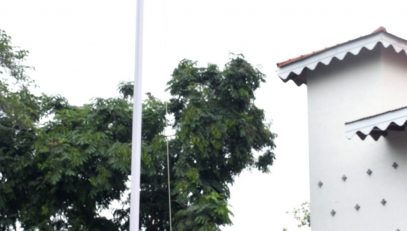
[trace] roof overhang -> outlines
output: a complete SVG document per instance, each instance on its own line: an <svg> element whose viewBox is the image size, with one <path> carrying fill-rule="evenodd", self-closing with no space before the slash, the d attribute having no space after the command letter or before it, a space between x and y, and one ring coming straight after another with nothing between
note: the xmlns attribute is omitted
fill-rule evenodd
<svg viewBox="0 0 407 231"><path fill-rule="evenodd" d="M345 123L345 128L346 136L349 140L356 134L363 140L370 135L374 140L378 140L382 136L386 136L389 131L397 131L404 130L406 125L407 117L407 107L401 108L389 111L350 122Z"/></svg>
<svg viewBox="0 0 407 231"><path fill-rule="evenodd" d="M402 52L406 55L407 47L407 41L387 32L384 28L380 28L368 35L357 38L325 49L284 61L284 62L277 63L278 71L278 76L285 82L292 80L298 85L300 85L307 82L307 78L304 72L306 70L314 71L319 65L328 65L335 59L341 61L348 55L358 55L362 49L372 50L379 44L386 48L391 47L398 53Z"/></svg>

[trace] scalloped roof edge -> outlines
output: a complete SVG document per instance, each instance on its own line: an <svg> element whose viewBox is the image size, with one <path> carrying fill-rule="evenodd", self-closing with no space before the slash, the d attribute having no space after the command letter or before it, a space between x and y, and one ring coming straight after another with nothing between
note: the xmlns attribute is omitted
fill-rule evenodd
<svg viewBox="0 0 407 231"><path fill-rule="evenodd" d="M392 110L378 114L363 118L353 121L345 123L345 130L346 136L349 140L355 135L359 136L363 140L369 135L375 140L379 139L381 136L385 136L389 130L402 130L405 128L407 121L407 107L404 107Z"/></svg>
<svg viewBox="0 0 407 231"><path fill-rule="evenodd" d="M384 27L380 27L374 31L374 32L364 36L320 50L293 58L277 63L277 72L279 77L285 82L292 80L298 85L306 84L306 77L302 75L306 69L312 71L316 69L318 65L329 65L332 61L335 58L341 61L349 54L358 55L362 49L373 50L380 42L385 48L392 47L398 53L402 52L407 53L407 40L404 39L387 32Z"/></svg>

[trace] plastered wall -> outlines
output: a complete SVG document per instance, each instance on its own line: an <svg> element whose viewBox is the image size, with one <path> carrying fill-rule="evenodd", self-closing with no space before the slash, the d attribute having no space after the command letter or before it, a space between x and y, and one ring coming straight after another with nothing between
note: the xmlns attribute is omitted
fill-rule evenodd
<svg viewBox="0 0 407 231"><path fill-rule="evenodd" d="M358 56L347 57L343 62L335 61L326 67L319 67L315 71L307 73L309 116L309 139L312 231L386 231L407 230L407 132L395 132L386 137L375 141L370 137L363 141L356 136L351 140L346 139L344 129L344 123L389 110L407 106L407 56L394 54L392 50L379 47L372 52L364 51Z"/></svg>

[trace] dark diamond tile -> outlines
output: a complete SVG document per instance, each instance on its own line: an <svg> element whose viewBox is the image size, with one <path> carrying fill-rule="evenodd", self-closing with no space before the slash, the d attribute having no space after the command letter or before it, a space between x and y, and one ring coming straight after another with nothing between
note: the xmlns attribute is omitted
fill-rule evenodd
<svg viewBox="0 0 407 231"><path fill-rule="evenodd" d="M335 216L336 215L336 211L332 209L330 213L332 215L330 216Z"/></svg>
<svg viewBox="0 0 407 231"><path fill-rule="evenodd" d="M395 162L392 164L392 167L395 169L397 169L399 165Z"/></svg>
<svg viewBox="0 0 407 231"><path fill-rule="evenodd" d="M342 176L342 181L346 182L345 181L347 180L347 176L345 175Z"/></svg>
<svg viewBox="0 0 407 231"><path fill-rule="evenodd" d="M323 182L321 181L318 182L318 186L320 189L323 185Z"/></svg>
<svg viewBox="0 0 407 231"><path fill-rule="evenodd" d="M384 207L387 203L387 202L384 198L381 200L381 203Z"/></svg>

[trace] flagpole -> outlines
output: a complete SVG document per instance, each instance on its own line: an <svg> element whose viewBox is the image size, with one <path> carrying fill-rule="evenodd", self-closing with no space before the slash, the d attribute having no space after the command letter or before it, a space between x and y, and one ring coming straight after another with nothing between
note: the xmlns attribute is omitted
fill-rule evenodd
<svg viewBox="0 0 407 231"><path fill-rule="evenodd" d="M143 11L144 5L143 0L137 0L136 23L136 37L135 52L136 52L135 59L134 94L132 136L132 147L131 170L131 183L130 218L130 231L135 231L139 230L140 206L140 180L141 158L141 139L142 119L141 121L142 113L142 68L143 34Z"/></svg>

